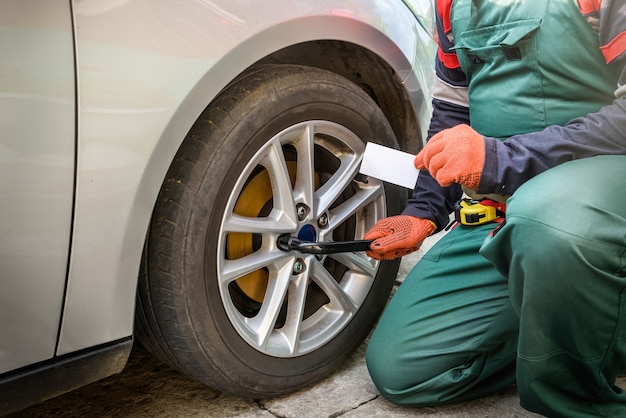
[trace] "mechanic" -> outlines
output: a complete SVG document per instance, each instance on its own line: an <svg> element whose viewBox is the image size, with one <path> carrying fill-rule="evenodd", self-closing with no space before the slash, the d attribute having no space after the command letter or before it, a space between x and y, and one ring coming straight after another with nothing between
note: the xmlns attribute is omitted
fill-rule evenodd
<svg viewBox="0 0 626 418"><path fill-rule="evenodd" d="M434 245L410 272L390 302L372 336L366 358L370 375L383 396L400 405L430 406L472 399L501 391L516 383L522 407L550 417L626 416L626 392L615 385L618 374L626 369L626 40L626 2L622 0L436 0L439 49L428 145L415 157L415 166L422 170L404 213L380 220L363 238L375 240L367 254L378 259L393 259L417 250L426 237L445 228L454 206L464 191L474 197L506 201L506 222L471 226L458 224Z"/></svg>

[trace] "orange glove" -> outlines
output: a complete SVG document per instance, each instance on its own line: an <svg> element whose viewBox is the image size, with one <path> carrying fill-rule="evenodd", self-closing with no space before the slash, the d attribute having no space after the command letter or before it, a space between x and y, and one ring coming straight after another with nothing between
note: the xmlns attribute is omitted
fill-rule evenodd
<svg viewBox="0 0 626 418"><path fill-rule="evenodd" d="M453 183L458 183L472 190L477 190L480 180L485 161L485 141L483 137L468 125L461 124L442 131L433 136L427 143L422 151L415 157L414 164L417 169L426 169L441 186L449 186Z"/></svg>
<svg viewBox="0 0 626 418"><path fill-rule="evenodd" d="M436 226L432 221L408 215L399 215L386 218L380 220L364 235L363 239L374 239L374 242L370 245L371 250L366 252L367 255L378 260L389 260L401 257L417 250L425 238L429 236L436 230Z"/></svg>

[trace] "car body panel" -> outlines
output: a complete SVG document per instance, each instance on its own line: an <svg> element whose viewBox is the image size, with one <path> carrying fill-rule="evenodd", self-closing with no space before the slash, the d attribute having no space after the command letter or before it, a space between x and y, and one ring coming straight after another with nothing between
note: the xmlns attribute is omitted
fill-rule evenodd
<svg viewBox="0 0 626 418"><path fill-rule="evenodd" d="M363 45L389 63L401 79L414 87L419 117L424 121L430 112L421 102L429 93L417 89L421 82L413 72L418 58L430 57L433 48L422 52L423 44L432 45L432 40L401 1L382 2L373 0L315 1L277 0L260 2L199 0L187 2L135 0L104 1L76 0L74 6L77 31L77 50L79 74L79 133L75 228L65 309L57 354L64 354L128 336L132 333L136 283L141 252L153 205L166 172L180 144L193 123L212 98L238 74L257 61L278 50L295 44L322 39L330 39Z"/></svg>
<svg viewBox="0 0 626 418"><path fill-rule="evenodd" d="M404 0L404 2L411 10L417 20L428 34L433 38L435 37L435 19L434 15L435 11L435 0Z"/></svg>
<svg viewBox="0 0 626 418"><path fill-rule="evenodd" d="M70 3L62 0L3 1L0 16L0 175L0 266L2 273L0 297L0 373L50 358L54 356L61 315L70 243L74 184L75 108L74 65Z"/></svg>

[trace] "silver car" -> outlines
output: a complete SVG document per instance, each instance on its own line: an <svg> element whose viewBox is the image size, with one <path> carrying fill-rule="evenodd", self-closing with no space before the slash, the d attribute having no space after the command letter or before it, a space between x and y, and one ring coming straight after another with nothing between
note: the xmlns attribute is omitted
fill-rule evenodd
<svg viewBox="0 0 626 418"><path fill-rule="evenodd" d="M122 371L135 339L166 364L215 389L250 398L272 397L302 388L335 370L366 338L387 300L400 262L377 262L362 252L310 253L285 242L345 242L359 239L378 219L401 211L408 191L358 173L366 142L370 141L414 153L420 150L428 123L435 48L432 0L1 0L0 13L0 414L13 411Z"/></svg>

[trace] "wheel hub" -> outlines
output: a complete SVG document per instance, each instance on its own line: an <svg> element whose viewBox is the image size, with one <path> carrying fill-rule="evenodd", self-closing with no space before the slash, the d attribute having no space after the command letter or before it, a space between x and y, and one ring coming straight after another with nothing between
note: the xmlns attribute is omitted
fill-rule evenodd
<svg viewBox="0 0 626 418"><path fill-rule="evenodd" d="M316 241L317 234L316 230L314 226L309 224L305 224L300 230L297 236L299 240L314 242L312 241Z"/></svg>

